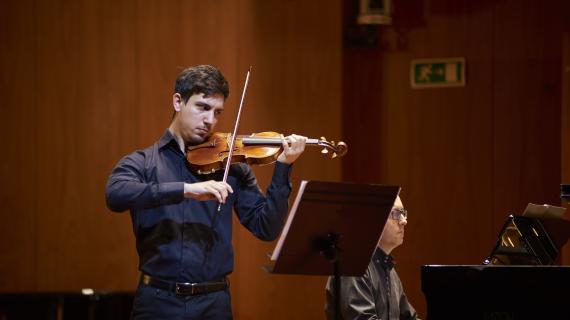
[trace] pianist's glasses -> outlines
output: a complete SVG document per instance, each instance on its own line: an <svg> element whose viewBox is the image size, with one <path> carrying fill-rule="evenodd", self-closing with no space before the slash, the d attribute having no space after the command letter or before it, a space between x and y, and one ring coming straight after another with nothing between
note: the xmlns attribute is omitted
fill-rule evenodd
<svg viewBox="0 0 570 320"><path fill-rule="evenodd" d="M408 213L408 212L406 209L402 208L393 208L390 213L390 217L393 219L398 220L402 220L407 219Z"/></svg>

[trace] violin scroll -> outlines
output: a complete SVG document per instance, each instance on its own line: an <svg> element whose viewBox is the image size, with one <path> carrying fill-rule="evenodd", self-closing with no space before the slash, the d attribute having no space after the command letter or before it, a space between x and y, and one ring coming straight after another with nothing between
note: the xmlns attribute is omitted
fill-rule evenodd
<svg viewBox="0 0 570 320"><path fill-rule="evenodd" d="M339 141L338 143L333 142L335 141L328 142L325 137L321 137L318 141L318 145L324 147L321 151L322 154L328 154L332 151L331 158L341 157L345 155L347 153L348 147L343 141Z"/></svg>

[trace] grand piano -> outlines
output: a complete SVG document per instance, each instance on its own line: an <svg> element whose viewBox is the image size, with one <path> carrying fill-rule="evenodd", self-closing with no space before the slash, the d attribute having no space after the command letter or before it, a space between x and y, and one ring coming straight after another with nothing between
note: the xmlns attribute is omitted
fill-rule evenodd
<svg viewBox="0 0 570 320"><path fill-rule="evenodd" d="M542 214L531 215L509 216L503 226L496 245L482 265L424 265L421 269L422 290L426 298L428 320L450 319L505 320L515 320L570 319L570 267L556 265L559 250L567 241L570 234L570 221Z"/></svg>

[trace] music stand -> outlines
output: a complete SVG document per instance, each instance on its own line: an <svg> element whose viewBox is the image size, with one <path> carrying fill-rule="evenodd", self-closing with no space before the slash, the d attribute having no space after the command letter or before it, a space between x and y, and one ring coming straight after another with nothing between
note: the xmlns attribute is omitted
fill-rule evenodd
<svg viewBox="0 0 570 320"><path fill-rule="evenodd" d="M367 268L384 226L400 189L398 186L315 181L302 181L301 185L282 232L271 258L275 263L268 271L278 274L334 275L335 310L337 318L339 316L340 276L362 276Z"/></svg>

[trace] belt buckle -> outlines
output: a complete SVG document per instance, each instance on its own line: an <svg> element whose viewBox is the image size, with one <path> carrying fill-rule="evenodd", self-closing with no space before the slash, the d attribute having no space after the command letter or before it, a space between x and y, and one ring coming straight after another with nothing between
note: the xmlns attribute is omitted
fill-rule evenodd
<svg viewBox="0 0 570 320"><path fill-rule="evenodd" d="M195 283L179 283L177 282L175 286L175 293L178 295L193 295L195 294L194 290L195 286ZM190 290L188 290L188 287L190 287Z"/></svg>

